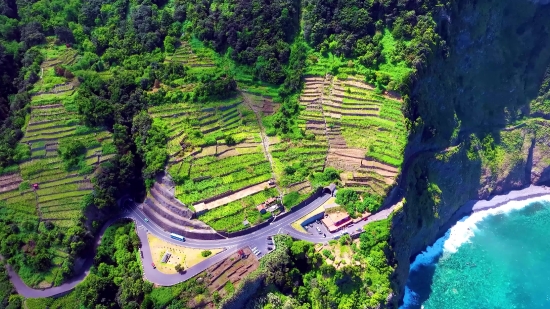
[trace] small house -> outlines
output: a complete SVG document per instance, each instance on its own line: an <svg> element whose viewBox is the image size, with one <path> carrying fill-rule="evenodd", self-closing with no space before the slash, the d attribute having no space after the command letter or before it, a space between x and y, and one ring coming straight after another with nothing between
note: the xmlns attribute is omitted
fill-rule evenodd
<svg viewBox="0 0 550 309"><path fill-rule="evenodd" d="M261 205L257 205L256 207L258 211L262 214L266 213L266 208L264 204L259 204Z"/></svg>

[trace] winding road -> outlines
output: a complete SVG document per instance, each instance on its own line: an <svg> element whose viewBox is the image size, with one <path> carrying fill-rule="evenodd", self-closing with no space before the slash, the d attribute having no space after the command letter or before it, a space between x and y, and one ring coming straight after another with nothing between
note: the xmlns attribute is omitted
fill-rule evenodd
<svg viewBox="0 0 550 309"><path fill-rule="evenodd" d="M328 200L332 195L326 194L321 196L299 210L281 219L276 219L269 225L259 230L249 234L232 238L213 240L204 240L188 238L183 242L170 238L170 233L146 218L145 214L139 210L135 203L127 201L122 203L121 214L105 223L95 239L94 250L98 247L105 230L114 223L123 219L129 219L135 222L138 235L142 244L143 257L142 262L145 279L158 285L169 286L185 281L195 276L211 266L223 260L241 248L248 246L252 248L256 247L261 251L260 258L268 252L267 237L277 234L287 234L295 238L316 243L328 242L332 235L327 234L327 238L320 235L300 232L291 227L292 223L316 209ZM198 249L210 249L221 248L223 251L189 268L182 274L165 274L152 267L152 259L151 252L147 238L148 232L170 243ZM27 298L36 298L56 296L70 291L87 276L92 265L94 254L85 261L80 273L59 286L46 289L34 289L27 286L8 264L7 268L10 279L18 293ZM386 219L396 206L394 205L381 210L369 217L367 221L362 221L354 225L349 231L358 229L371 222Z"/></svg>

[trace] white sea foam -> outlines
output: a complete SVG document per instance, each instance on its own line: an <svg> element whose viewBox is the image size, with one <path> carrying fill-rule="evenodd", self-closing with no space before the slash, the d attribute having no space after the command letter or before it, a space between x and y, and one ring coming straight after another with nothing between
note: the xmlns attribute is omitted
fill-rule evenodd
<svg viewBox="0 0 550 309"><path fill-rule="evenodd" d="M490 216L503 214L507 214L513 211L521 209L535 202L550 201L550 196L541 196L518 201L511 200L505 204L496 208L478 211L460 220L446 232L444 236L438 239L432 246L428 246L426 250L417 255L410 267L410 272L419 271L421 267L435 264L440 259L444 259L455 252L464 244L469 242L476 232L479 232L478 223ZM417 299L420 296L406 285L404 299L404 304L400 309L409 308L418 308L419 306Z"/></svg>

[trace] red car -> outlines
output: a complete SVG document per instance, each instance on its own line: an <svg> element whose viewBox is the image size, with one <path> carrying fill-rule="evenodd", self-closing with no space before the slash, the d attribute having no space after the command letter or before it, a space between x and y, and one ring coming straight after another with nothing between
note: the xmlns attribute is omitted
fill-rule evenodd
<svg viewBox="0 0 550 309"><path fill-rule="evenodd" d="M151 263L152 266L155 270L156 267L154 263Z"/></svg>

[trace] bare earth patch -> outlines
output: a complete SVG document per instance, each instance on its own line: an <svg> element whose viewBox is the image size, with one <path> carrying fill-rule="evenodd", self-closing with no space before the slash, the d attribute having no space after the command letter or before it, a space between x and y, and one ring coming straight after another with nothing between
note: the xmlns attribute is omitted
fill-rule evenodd
<svg viewBox="0 0 550 309"><path fill-rule="evenodd" d="M213 254L206 258L201 255L202 249L196 249L175 245L158 238L151 234L146 235L151 249L152 259L159 271L166 274L176 274L175 266L180 263L185 269L189 268L210 257L222 251L222 249L209 249ZM167 263L161 263L161 260L165 252L171 252L171 256Z"/></svg>

